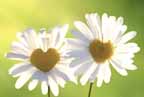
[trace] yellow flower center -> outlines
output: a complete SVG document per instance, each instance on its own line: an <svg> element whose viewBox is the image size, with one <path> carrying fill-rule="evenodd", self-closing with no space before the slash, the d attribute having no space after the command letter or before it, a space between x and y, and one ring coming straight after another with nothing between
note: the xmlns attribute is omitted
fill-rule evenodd
<svg viewBox="0 0 144 97"><path fill-rule="evenodd" d="M109 59L110 59L113 54L113 46L110 41L109 41L105 43L104 43L99 40L95 40L91 42L89 46L89 50L91 54L91 55L96 62L98 63L102 63Z"/></svg>
<svg viewBox="0 0 144 97"><path fill-rule="evenodd" d="M50 48L46 51L48 52L44 52L40 49L37 49L32 52L30 59L31 63L40 70L44 72L48 72L49 71L57 64L60 59L60 56L56 49L52 48Z"/></svg>

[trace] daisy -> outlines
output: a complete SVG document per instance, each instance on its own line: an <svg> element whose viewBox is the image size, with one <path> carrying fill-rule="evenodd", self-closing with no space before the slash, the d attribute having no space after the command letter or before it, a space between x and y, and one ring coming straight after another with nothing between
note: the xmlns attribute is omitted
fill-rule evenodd
<svg viewBox="0 0 144 97"><path fill-rule="evenodd" d="M99 87L101 86L103 82L108 83L110 82L111 74L110 64L120 75L124 76L128 75L127 70L136 70L137 68L134 64L133 57L134 59L134 54L138 52L140 49L137 44L133 42L129 42L129 39L130 40L136 36L136 32L134 31L130 31L132 32L125 33L127 29L127 26L123 24L123 18L121 17L117 18L117 20L115 16L108 16L105 12L100 19L100 16L96 13L92 13L90 14L86 14L85 16L87 24L87 25L84 23L80 21L75 21L74 24L78 31L72 31L73 36L74 35L75 39L69 38L67 40L68 49L72 51L68 53L71 55L69 56L75 58L70 66L77 70L74 72L78 75L81 75L80 82L83 86L84 85L89 81L91 83L90 88L90 92L91 90L92 84L97 78L97 86Z"/></svg>
<svg viewBox="0 0 144 97"><path fill-rule="evenodd" d="M31 91L35 89L39 82L40 84L41 82L41 90L44 95L48 93L49 95L50 91L52 92L54 96L58 96L59 92L59 90L58 86L61 86L63 89L67 80L69 80L76 83L76 81L74 75L70 69L68 67L68 63L69 65L71 61L72 60L67 58L67 53L65 45L65 36L68 29L68 25L63 25L65 26L58 26L53 29L47 33L45 29L41 29L39 33L36 33L33 29L29 29L25 31L22 33L18 33L17 37L18 35L19 42L16 41L12 43L11 50L6 56L7 58L20 61L16 64L9 70L9 74L10 74L14 77L18 77L18 79L16 82L15 87L16 89L20 89L22 87L29 81L28 88Z"/></svg>

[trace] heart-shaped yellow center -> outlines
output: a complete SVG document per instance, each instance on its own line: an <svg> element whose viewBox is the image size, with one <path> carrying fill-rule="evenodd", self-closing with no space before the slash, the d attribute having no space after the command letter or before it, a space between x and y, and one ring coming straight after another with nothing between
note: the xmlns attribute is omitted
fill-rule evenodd
<svg viewBox="0 0 144 97"><path fill-rule="evenodd" d="M50 48L46 51L48 52L44 52L40 49L37 49L32 52L30 59L31 63L40 70L44 72L48 72L49 71L57 64L60 59L60 56L56 49L52 48Z"/></svg>
<svg viewBox="0 0 144 97"><path fill-rule="evenodd" d="M109 59L110 59L113 54L113 46L110 41L109 41L105 43L104 43L99 40L95 40L91 42L89 46L89 50L94 60L98 63L102 63Z"/></svg>

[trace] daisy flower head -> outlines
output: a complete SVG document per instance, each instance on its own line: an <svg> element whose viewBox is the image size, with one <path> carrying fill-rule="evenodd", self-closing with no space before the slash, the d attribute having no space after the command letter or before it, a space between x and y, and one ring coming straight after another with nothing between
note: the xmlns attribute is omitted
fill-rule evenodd
<svg viewBox="0 0 144 97"><path fill-rule="evenodd" d="M71 68L72 66L75 70L75 74L77 75L81 75L80 82L83 86L84 85L89 81L89 82L93 82L97 79L97 86L99 87L101 86L103 82L108 83L110 82L111 74L110 64L120 75L124 76L128 75L127 70L136 70L137 68L134 64L134 54L138 52L140 49L137 44L133 42L129 42L129 39L130 40L136 36L136 32L135 31L131 31L126 33L127 27L127 26L123 24L123 18L121 17L116 18L115 16L109 16L105 13L104 13L101 18L97 13L92 13L90 14L86 14L85 16L87 24L84 23L80 21L75 21L74 23L75 27L79 30L75 31L72 31L73 36L74 34L75 39L69 38L67 39L68 49L71 50L69 53L71 57L75 58L70 66Z"/></svg>
<svg viewBox="0 0 144 97"><path fill-rule="evenodd" d="M41 29L39 33L37 33L32 29L28 29L23 32L24 33L19 33L17 34L19 41L15 41L12 43L11 50L10 52L6 54L6 57L13 60L17 60L20 62L16 64L11 68L10 67L9 74L10 74L14 77L18 77L18 80L16 81L15 88L19 89L22 87L29 81L28 88L30 91L35 89L38 83L41 83L41 86L42 94L46 94L50 91L55 95L53 96L58 96L59 92L59 90L58 86L60 86L64 89L65 82L69 80L76 83L75 77L74 76L70 69L68 67L68 63L69 65L71 61L72 60L67 58L67 53L65 45L65 36L67 32L68 28L67 24L63 26L57 26L48 32L44 29Z"/></svg>

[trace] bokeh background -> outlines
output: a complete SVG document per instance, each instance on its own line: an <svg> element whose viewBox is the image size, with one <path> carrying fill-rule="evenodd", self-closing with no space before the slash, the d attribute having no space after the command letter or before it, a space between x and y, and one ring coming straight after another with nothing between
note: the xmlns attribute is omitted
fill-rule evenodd
<svg viewBox="0 0 144 97"><path fill-rule="evenodd" d="M126 77L121 77L116 71L112 69L112 76L110 84L105 84L100 88L96 87L96 83L93 87L92 93L91 97L144 97L144 11L143 13L144 7L144 0L0 0L0 97L48 97L42 95L40 89L39 85L33 92L29 92L26 84L22 89L18 90L15 89L14 86L16 79L13 78L7 73L8 69L16 62L4 58L4 54L9 51L10 45L13 40L16 40L16 32L22 31L30 27L34 28L38 31L40 28L44 27L48 29L53 27L56 25L62 25L66 23L70 23L70 29L73 29L73 20L80 20L84 21L84 13L97 12L101 14L105 12L110 15L119 16L123 16L125 19L125 24L128 25L128 31L132 30L136 30L138 32L137 36L133 41L137 42L141 48L141 50L137 55L136 53L135 62L139 69L135 71L129 71L129 75ZM60 93L59 97L87 97L88 93L89 83L85 86L77 85L77 86L69 82L64 89L60 89ZM72 35L68 34L67 36L69 37Z"/></svg>

